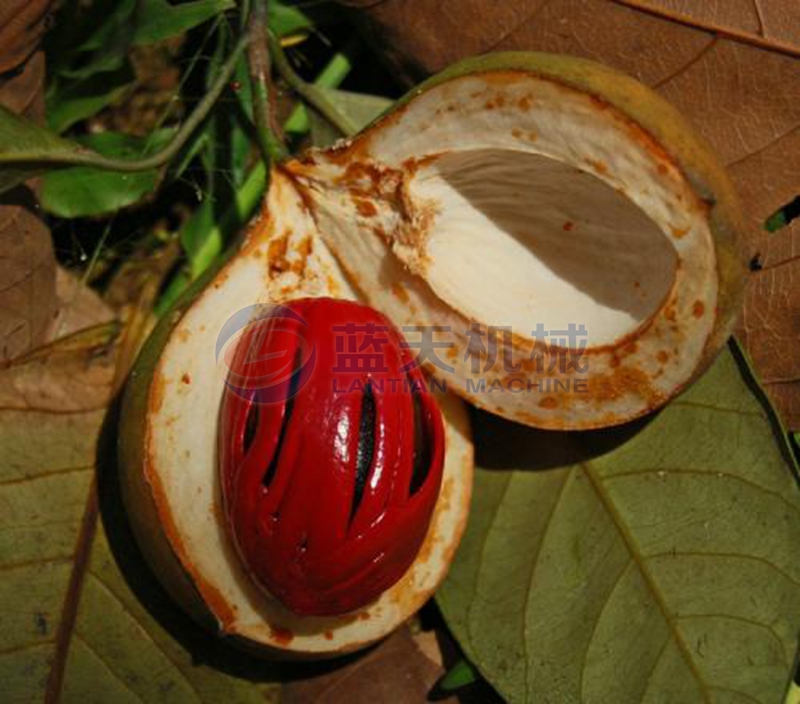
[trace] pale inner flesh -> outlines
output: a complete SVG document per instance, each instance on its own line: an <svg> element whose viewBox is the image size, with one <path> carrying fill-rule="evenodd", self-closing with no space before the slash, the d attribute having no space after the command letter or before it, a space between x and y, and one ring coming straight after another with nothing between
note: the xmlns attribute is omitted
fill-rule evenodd
<svg viewBox="0 0 800 704"><path fill-rule="evenodd" d="M442 299L471 318L509 327L523 337L537 336L535 332L568 330L571 324L586 334L576 340L590 347L612 344L636 330L660 308L673 286L678 256L669 238L639 207L620 192L591 173L541 155L501 149L475 149L444 154L418 173L409 186L414 201L436 214L427 231L428 282Z"/></svg>

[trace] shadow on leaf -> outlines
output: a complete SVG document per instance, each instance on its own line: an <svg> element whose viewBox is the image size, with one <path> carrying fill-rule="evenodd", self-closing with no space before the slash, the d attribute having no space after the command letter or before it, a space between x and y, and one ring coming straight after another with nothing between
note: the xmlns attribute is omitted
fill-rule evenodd
<svg viewBox="0 0 800 704"><path fill-rule="evenodd" d="M558 431L533 428L509 421L484 411L474 410L472 418L476 452L476 465L487 470L519 470L542 471L556 469L590 460L608 453L628 441L640 432L655 418L655 414L620 426L599 430L577 431Z"/></svg>

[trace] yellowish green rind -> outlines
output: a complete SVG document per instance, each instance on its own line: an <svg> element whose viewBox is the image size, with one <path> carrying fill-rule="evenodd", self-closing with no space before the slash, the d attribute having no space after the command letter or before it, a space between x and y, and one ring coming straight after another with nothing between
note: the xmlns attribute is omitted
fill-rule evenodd
<svg viewBox="0 0 800 704"><path fill-rule="evenodd" d="M128 378L124 389L120 417L118 444L120 482L128 516L135 534L149 564L172 597L198 622L209 627L216 627L214 620L189 576L183 568L169 542L147 481L149 435L147 431L148 410L156 368L173 331L185 313L225 264L238 250L238 244L231 248L222 259L194 283L161 318L140 352Z"/></svg>

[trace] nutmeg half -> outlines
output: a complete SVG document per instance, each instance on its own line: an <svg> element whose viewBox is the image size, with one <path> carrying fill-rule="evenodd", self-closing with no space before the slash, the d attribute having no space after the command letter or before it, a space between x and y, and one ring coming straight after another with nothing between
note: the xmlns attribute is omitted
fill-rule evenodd
<svg viewBox="0 0 800 704"><path fill-rule="evenodd" d="M317 232L291 181L277 169L262 213L249 227L240 250L158 325L135 365L124 397L120 438L120 462L124 499L137 540L157 576L177 602L198 621L256 653L282 657L328 657L362 648L389 634L417 611L434 592L446 573L466 524L472 483L473 453L468 415L462 401L450 395L436 395L444 420L446 453L440 492L426 536L416 560L400 580L369 605L346 615L328 617L298 616L267 595L249 578L226 529L217 466L217 426L225 376L214 352L218 334L231 315L254 303L279 302L307 296L356 297L354 292Z"/></svg>

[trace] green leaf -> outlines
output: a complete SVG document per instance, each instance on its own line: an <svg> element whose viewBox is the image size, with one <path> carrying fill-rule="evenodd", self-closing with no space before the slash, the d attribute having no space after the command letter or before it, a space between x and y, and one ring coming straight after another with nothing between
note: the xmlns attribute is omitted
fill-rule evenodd
<svg viewBox="0 0 800 704"><path fill-rule="evenodd" d="M244 58L237 66L234 78L237 86L235 93L237 104L243 116L251 126L253 123L253 102L252 87L247 62Z"/></svg>
<svg viewBox="0 0 800 704"><path fill-rule="evenodd" d="M765 222L764 227L767 231L773 233L787 226L794 220L800 217L800 194L791 201L787 203L769 216Z"/></svg>
<svg viewBox="0 0 800 704"><path fill-rule="evenodd" d="M252 101L251 88L246 58L242 57L236 65L233 79L238 86L236 90L230 89L226 97L230 101L228 109L216 111L207 122L206 129L209 136L204 155L205 165L208 171L207 179L215 185L215 196L228 198L233 190L241 186L244 181L254 139L246 131L252 124ZM206 80L208 88L217 77L220 69L229 53L235 39L224 28L220 33L219 40L210 60Z"/></svg>
<svg viewBox="0 0 800 704"><path fill-rule="evenodd" d="M40 201L45 210L54 215L67 218L90 216L111 212L134 203L155 189L159 172L155 169L134 173L120 173L88 167L72 167L66 169L48 172L44 177ZM146 156L145 149L149 152L157 151L165 146L174 134L175 129L162 129L144 139L115 132L105 132L81 138L79 142L105 156L134 159Z"/></svg>
<svg viewBox="0 0 800 704"><path fill-rule="evenodd" d="M132 40L134 26L132 18L136 5L135 0L101 0L88 5L82 0L66 0L58 10L52 31L46 36L45 41L49 72L54 75L76 79L85 79L97 73L119 70L123 65Z"/></svg>
<svg viewBox="0 0 800 704"><path fill-rule="evenodd" d="M298 33L311 31L314 27L314 22L310 16L300 7L293 5L289 5L279 0L272 0L269 5L268 10L268 17L269 27L276 36L281 37L287 36Z"/></svg>
<svg viewBox="0 0 800 704"><path fill-rule="evenodd" d="M163 0L116 0L101 7L86 7L75 0L70 0L60 12L55 34L48 42L48 57L54 78L48 90L48 119L54 130L61 132L80 120L95 114L115 100L134 79L127 57L131 45L152 43L178 35L234 6L233 0L203 0L175 5Z"/></svg>
<svg viewBox="0 0 800 704"><path fill-rule="evenodd" d="M360 129L366 126L393 104L392 100L379 96L355 93L321 87L319 89L338 111L347 117ZM311 132L313 145L325 148L343 136L323 118L311 110Z"/></svg>
<svg viewBox="0 0 800 704"><path fill-rule="evenodd" d="M135 17L135 30L133 38L133 45L150 44L179 35L225 11L235 7L234 0L200 0L173 5L165 0L139 0Z"/></svg>
<svg viewBox="0 0 800 704"><path fill-rule="evenodd" d="M115 101L125 92L134 80L134 72L126 60L121 67L113 71L93 74L92 76L82 80L58 79L46 96L48 125L55 132L62 132L77 122L95 114Z"/></svg>
<svg viewBox="0 0 800 704"><path fill-rule="evenodd" d="M478 469L469 526L449 575L437 598L448 623L466 653L487 680L510 702L574 704L585 702L779 702L783 699L792 671L800 623L800 497L796 471L783 434L751 376L732 351L726 350L701 381L656 416L626 428L581 434L536 431L481 415L476 425Z"/></svg>
<svg viewBox="0 0 800 704"><path fill-rule="evenodd" d="M41 155L45 153L64 154L79 152L82 148L76 143L62 138L45 128L41 127L33 122L17 115L0 104L0 193L5 191L32 177L41 174L49 167L41 162ZM7 163L12 160L31 159L30 165L12 164Z"/></svg>
<svg viewBox="0 0 800 704"><path fill-rule="evenodd" d="M439 683L441 690L448 692L455 691L476 682L480 677L479 673L469 661L463 658L447 671Z"/></svg>
<svg viewBox="0 0 800 704"><path fill-rule="evenodd" d="M790 686L787 695L785 699L785 704L800 704L800 684L793 682Z"/></svg>
<svg viewBox="0 0 800 704"><path fill-rule="evenodd" d="M194 212L181 230L181 243L189 260L193 276L198 276L224 248L223 235L215 225L213 200L207 197Z"/></svg>
<svg viewBox="0 0 800 704"><path fill-rule="evenodd" d="M0 690L3 702L25 702L58 700L59 689L63 702L252 702L277 701L270 664L257 662L201 630L176 609L145 564L126 522L114 465L114 431L101 433L115 372L113 336L99 334L73 336L0 372L0 568L4 574L0 585ZM99 474L94 465L99 457L105 462Z"/></svg>

